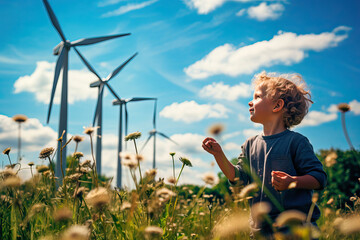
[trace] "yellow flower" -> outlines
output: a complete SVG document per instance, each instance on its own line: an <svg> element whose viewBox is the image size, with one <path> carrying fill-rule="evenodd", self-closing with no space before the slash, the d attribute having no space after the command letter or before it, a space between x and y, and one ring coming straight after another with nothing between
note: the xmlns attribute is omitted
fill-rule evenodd
<svg viewBox="0 0 360 240"><path fill-rule="evenodd" d="M3 149L3 154L8 155L9 155L9 154L11 150L11 148L9 147L7 148L4 150Z"/></svg>
<svg viewBox="0 0 360 240"><path fill-rule="evenodd" d="M179 159L183 164L187 166L192 167L191 161L188 159L184 157L180 157Z"/></svg>
<svg viewBox="0 0 360 240"><path fill-rule="evenodd" d="M139 131L131 133L126 136L125 137L125 141L133 140L137 139L141 137L141 132L137 132Z"/></svg>

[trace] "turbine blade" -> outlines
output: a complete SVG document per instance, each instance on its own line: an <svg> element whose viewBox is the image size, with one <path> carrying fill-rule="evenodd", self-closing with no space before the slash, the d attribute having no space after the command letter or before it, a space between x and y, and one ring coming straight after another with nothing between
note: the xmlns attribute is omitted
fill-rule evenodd
<svg viewBox="0 0 360 240"><path fill-rule="evenodd" d="M127 34L122 34L107 36L99 37L89 38L85 38L77 40L71 43L72 46L77 46L88 45L97 43L108 40L116 38L130 35L130 33L125 33Z"/></svg>
<svg viewBox="0 0 360 240"><path fill-rule="evenodd" d="M166 138L176 144L179 144L174 141L169 137L162 133L157 131L156 133L160 135L165 138Z"/></svg>
<svg viewBox="0 0 360 240"><path fill-rule="evenodd" d="M156 114L157 104L157 100L156 98L154 105L153 121L153 128L156 129Z"/></svg>
<svg viewBox="0 0 360 240"><path fill-rule="evenodd" d="M43 2L44 4L51 21L53 25L57 31L64 42L66 42L66 39L64 34L61 29L60 25L52 9L47 0L43 0Z"/></svg>
<svg viewBox="0 0 360 240"><path fill-rule="evenodd" d="M140 101L155 100L158 98L153 98L139 97L133 97L135 98L131 98L127 100L127 102Z"/></svg>
<svg viewBox="0 0 360 240"><path fill-rule="evenodd" d="M49 106L47 119L47 123L49 123L50 116L53 102L56 88L57 84L61 69L62 69L64 62L64 54L66 50L67 49L63 48L58 58L56 65L54 75L54 79L51 94Z"/></svg>
<svg viewBox="0 0 360 240"><path fill-rule="evenodd" d="M98 78L100 81L101 79L100 77L93 68L84 57L74 46L74 49L77 53L83 62L91 72L95 74Z"/></svg>
<svg viewBox="0 0 360 240"><path fill-rule="evenodd" d="M108 81L103 81L104 85L105 83L106 85L111 92L114 96L116 99L117 97L117 101L118 99L121 103L121 99L120 98L115 92L112 88L107 82Z"/></svg>
<svg viewBox="0 0 360 240"><path fill-rule="evenodd" d="M138 53L136 53L133 55L127 60L117 68L111 73L108 75L105 81L109 81L110 80L114 77L129 63Z"/></svg>
<svg viewBox="0 0 360 240"><path fill-rule="evenodd" d="M104 86L102 83L99 87L99 93L96 107L93 121L93 126L95 126L96 119L98 118L101 105L100 107L100 105L101 99L102 101L103 93Z"/></svg>
<svg viewBox="0 0 360 240"><path fill-rule="evenodd" d="M154 134L150 134L146 141L140 150L141 153L142 151L153 135Z"/></svg>

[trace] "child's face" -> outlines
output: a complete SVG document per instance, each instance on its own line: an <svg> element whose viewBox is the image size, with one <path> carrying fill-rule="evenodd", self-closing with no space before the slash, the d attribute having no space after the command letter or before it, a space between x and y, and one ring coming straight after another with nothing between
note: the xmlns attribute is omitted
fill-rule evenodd
<svg viewBox="0 0 360 240"><path fill-rule="evenodd" d="M254 91L253 100L248 103L249 104L250 120L254 122L263 124L272 120L273 116L274 102L265 95L265 90L264 86L257 86Z"/></svg>

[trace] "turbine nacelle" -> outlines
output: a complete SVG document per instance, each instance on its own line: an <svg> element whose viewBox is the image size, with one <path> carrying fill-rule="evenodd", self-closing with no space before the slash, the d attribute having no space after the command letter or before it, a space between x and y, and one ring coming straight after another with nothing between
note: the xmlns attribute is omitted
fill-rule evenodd
<svg viewBox="0 0 360 240"><path fill-rule="evenodd" d="M126 100L122 99L120 99L120 101L117 99L116 99L112 101L112 105L120 105L126 102Z"/></svg>
<svg viewBox="0 0 360 240"><path fill-rule="evenodd" d="M54 47L53 51L53 55L57 55L56 56L60 54L64 46L69 49L70 49L71 45L71 43L68 39L65 43L63 41L58 44L58 45Z"/></svg>
<svg viewBox="0 0 360 240"><path fill-rule="evenodd" d="M92 82L90 85L91 88L98 87L100 86L102 82L99 80Z"/></svg>

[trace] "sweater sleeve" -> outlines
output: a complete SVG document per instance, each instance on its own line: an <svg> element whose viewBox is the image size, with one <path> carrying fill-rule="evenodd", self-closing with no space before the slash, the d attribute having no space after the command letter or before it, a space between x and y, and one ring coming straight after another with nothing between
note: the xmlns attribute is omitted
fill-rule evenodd
<svg viewBox="0 0 360 240"><path fill-rule="evenodd" d="M231 181L229 180L230 185L233 186L240 186L249 184L250 180L250 179L247 173L245 172L244 167L245 164L248 164L247 158L244 149L244 144L243 146L242 144L241 149L242 150L238 158L239 161L238 162L235 166L234 164L235 170L235 177L234 181Z"/></svg>
<svg viewBox="0 0 360 240"><path fill-rule="evenodd" d="M306 137L302 137L299 143L297 144L295 154L294 161L294 165L298 175L302 176L305 175L310 175L314 177L320 184L320 189L322 189L326 186L327 182L327 176L324 170L323 171L323 166L322 164L316 156L313 149L312 145Z"/></svg>

